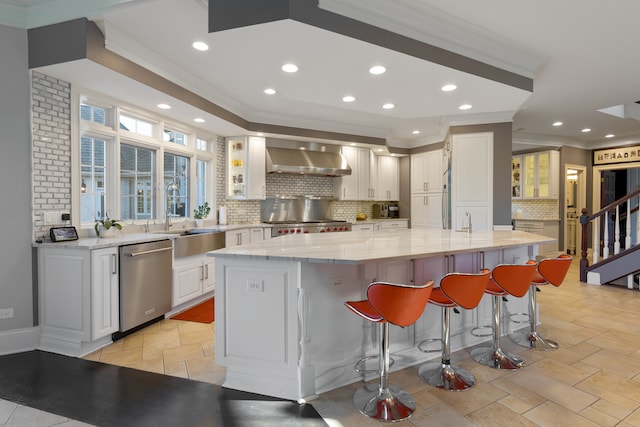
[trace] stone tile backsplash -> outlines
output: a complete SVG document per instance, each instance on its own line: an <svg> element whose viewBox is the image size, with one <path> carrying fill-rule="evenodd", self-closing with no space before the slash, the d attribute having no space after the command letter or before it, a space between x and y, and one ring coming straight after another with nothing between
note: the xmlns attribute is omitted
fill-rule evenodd
<svg viewBox="0 0 640 427"><path fill-rule="evenodd" d="M559 207L558 200L536 199L525 200L521 199L512 199L512 217L515 217L518 210L522 210L522 218L531 219L558 219L560 215L559 212Z"/></svg>

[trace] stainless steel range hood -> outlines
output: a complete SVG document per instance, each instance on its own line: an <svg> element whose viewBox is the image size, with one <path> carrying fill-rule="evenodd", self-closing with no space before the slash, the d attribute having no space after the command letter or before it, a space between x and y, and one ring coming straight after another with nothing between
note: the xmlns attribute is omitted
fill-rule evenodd
<svg viewBox="0 0 640 427"><path fill-rule="evenodd" d="M274 173L297 174L325 176L336 176L351 175L351 169L346 160L339 152L306 150L278 147L266 145L266 169L267 173Z"/></svg>

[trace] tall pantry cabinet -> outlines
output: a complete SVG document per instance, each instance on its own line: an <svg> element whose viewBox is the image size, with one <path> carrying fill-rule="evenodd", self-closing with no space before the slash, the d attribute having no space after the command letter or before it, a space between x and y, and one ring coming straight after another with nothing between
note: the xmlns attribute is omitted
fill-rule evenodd
<svg viewBox="0 0 640 427"><path fill-rule="evenodd" d="M472 230L479 231L487 231L493 229L493 132L488 132L468 134L454 134L451 138L451 167L452 171L451 178L450 200L451 206L451 229L460 229L468 225L469 218L471 218Z"/></svg>

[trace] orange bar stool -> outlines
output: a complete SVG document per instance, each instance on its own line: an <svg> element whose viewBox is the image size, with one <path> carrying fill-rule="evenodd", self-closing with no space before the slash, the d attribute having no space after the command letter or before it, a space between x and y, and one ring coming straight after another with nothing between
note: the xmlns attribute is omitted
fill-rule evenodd
<svg viewBox="0 0 640 427"><path fill-rule="evenodd" d="M546 339L540 336L537 331L537 305L536 294L539 286L551 284L557 287L562 284L571 265L572 259L569 255L561 255L556 258L542 259L537 266L537 271L530 285L529 300L529 331L512 334L511 338L516 344L539 351L552 351L559 348L558 343L552 340Z"/></svg>
<svg viewBox="0 0 640 427"><path fill-rule="evenodd" d="M481 300L490 279L490 270L486 269L479 274L449 273L441 281L440 286L434 289L428 302L442 307L442 331L441 335L442 345L442 355L441 362L430 362L420 367L418 372L421 379L432 386L442 389L453 391L467 390L475 385L475 379L472 374L461 368L451 365L450 360L450 311L458 306L469 310L477 307Z"/></svg>
<svg viewBox="0 0 640 427"><path fill-rule="evenodd" d="M410 394L388 383L389 367L389 324L405 327L413 324L420 318L430 297L434 282L430 281L421 286L413 286L382 282L374 282L367 287L367 300L345 302L346 307L362 318L380 324L380 329L379 384L371 384L363 386L354 393L353 401L356 407L360 412L368 417L385 422L394 422L403 420L411 416L415 410L416 404Z"/></svg>
<svg viewBox="0 0 640 427"><path fill-rule="evenodd" d="M523 265L498 265L492 271L492 276L486 289L485 292L493 297L492 311L493 317L493 344L491 348L476 348L471 351L472 358L477 362L486 366L498 369L518 369L524 366L524 361L519 357L511 353L503 351L500 347L501 327L500 302L501 298L507 295L511 295L517 297L523 297L527 292L536 271L536 265L535 261L529 261Z"/></svg>

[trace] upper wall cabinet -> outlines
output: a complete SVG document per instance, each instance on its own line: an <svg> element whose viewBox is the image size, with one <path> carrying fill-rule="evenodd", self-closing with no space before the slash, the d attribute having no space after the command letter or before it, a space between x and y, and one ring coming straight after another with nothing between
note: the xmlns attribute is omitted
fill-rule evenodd
<svg viewBox="0 0 640 427"><path fill-rule="evenodd" d="M387 156L373 156L377 158L377 173L374 178L377 183L377 191L376 200L385 201L395 201L399 200L399 161L397 157Z"/></svg>
<svg viewBox="0 0 640 427"><path fill-rule="evenodd" d="M260 200L266 198L266 169L265 138L244 136L242 137L233 137L227 138L227 192L226 197L229 199L238 199L245 200L256 199Z"/></svg>
<svg viewBox="0 0 640 427"><path fill-rule="evenodd" d="M371 168L371 152L368 148L363 148L344 146L341 151L352 170L352 174L334 179L334 196L340 200L375 200L375 190L371 184L371 178L370 174Z"/></svg>
<svg viewBox="0 0 640 427"><path fill-rule="evenodd" d="M522 198L539 198L558 199L559 195L559 153L556 151L546 151L542 152L525 154L522 155Z"/></svg>
<svg viewBox="0 0 640 427"><path fill-rule="evenodd" d="M411 193L442 192L443 176L445 169L444 165L443 150L435 150L433 151L411 155Z"/></svg>
<svg viewBox="0 0 640 427"><path fill-rule="evenodd" d="M522 198L522 156L512 156L512 167L511 186L512 198Z"/></svg>

